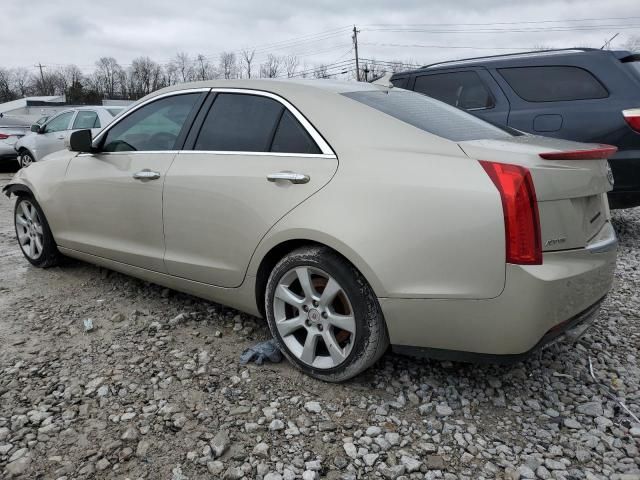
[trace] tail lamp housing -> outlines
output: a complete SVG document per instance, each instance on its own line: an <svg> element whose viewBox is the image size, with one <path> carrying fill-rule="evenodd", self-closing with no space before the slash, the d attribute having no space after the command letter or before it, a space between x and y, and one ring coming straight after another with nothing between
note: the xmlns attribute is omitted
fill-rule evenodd
<svg viewBox="0 0 640 480"><path fill-rule="evenodd" d="M542 256L541 233L537 199L531 175L528 169L522 166L488 161L480 161L481 165L496 187L500 195L502 203L505 229L506 263L525 265L542 265Z"/></svg>

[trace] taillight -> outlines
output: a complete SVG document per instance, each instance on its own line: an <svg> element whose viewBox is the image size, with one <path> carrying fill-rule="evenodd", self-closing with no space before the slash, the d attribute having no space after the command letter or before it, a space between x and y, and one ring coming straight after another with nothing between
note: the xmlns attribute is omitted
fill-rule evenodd
<svg viewBox="0 0 640 480"><path fill-rule="evenodd" d="M540 153L539 156L544 159L551 160L598 160L607 159L614 155L617 151L617 147L603 144L596 148L575 150Z"/></svg>
<svg viewBox="0 0 640 480"><path fill-rule="evenodd" d="M479 161L499 191L502 203L505 227L506 251L506 262L514 264L537 265L542 264L542 255L540 225L536 194L530 172L527 168L517 165L499 163L487 161Z"/></svg>
<svg viewBox="0 0 640 480"><path fill-rule="evenodd" d="M0 133L0 140L4 140L10 137L11 136L6 134Z"/></svg>
<svg viewBox="0 0 640 480"><path fill-rule="evenodd" d="M635 108L633 109L623 110L623 115L626 121L632 129L639 133L640 133L640 108Z"/></svg>

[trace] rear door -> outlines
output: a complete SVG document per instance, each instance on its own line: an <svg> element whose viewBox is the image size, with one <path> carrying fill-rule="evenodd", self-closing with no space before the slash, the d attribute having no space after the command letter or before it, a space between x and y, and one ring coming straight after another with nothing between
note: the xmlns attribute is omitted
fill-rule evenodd
<svg viewBox="0 0 640 480"><path fill-rule="evenodd" d="M439 70L432 72L425 72L416 74L411 89L464 110L478 117L495 124L506 125L508 120L509 110L509 102L504 94L490 74L483 68L469 68L465 69Z"/></svg>
<svg viewBox="0 0 640 480"><path fill-rule="evenodd" d="M73 122L72 130L87 129L91 129L93 135L97 134L102 126L99 116L97 112L93 110L79 110L76 115Z"/></svg>
<svg viewBox="0 0 640 480"><path fill-rule="evenodd" d="M166 245L165 262L168 273L201 282L226 287L239 286L242 282L251 257L260 240L277 221L328 182L337 169L338 161L331 149L306 119L290 104L276 95L251 90L219 89L217 93L205 103L183 150L176 157L167 174L164 189L164 232Z"/></svg>

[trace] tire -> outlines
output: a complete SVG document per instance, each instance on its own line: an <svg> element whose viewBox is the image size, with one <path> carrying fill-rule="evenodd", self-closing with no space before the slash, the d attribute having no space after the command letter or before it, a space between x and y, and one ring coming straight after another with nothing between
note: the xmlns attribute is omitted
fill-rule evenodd
<svg viewBox="0 0 640 480"><path fill-rule="evenodd" d="M23 149L19 152L18 159L18 161L20 168L26 168L30 165L35 162L35 159L29 150Z"/></svg>
<svg viewBox="0 0 640 480"><path fill-rule="evenodd" d="M380 306L374 293L366 280L355 267L329 248L321 246L309 246L293 251L280 260L273 269L267 282L265 296L265 312L271 333L283 353L293 365L314 378L329 382L340 382L348 380L372 366L385 352L389 344L388 332Z"/></svg>
<svg viewBox="0 0 640 480"><path fill-rule="evenodd" d="M43 211L35 199L31 196L19 196L15 204L14 213L14 222L17 239L23 254L28 261L33 265L40 268L46 268L58 265L62 257L58 250L49 226Z"/></svg>

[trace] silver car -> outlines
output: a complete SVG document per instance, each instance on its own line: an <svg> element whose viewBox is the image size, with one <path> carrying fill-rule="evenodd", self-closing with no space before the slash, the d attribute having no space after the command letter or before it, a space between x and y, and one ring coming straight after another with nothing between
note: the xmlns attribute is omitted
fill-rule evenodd
<svg viewBox="0 0 640 480"><path fill-rule="evenodd" d="M89 107L81 107L65 110L48 119L42 124L38 122L31 127L31 134L26 135L14 144L14 148L17 153L18 161L21 167L26 167L35 161L39 161L47 155L56 151L64 149L68 143L69 134L74 130L85 129L90 129L95 133L110 122L116 115L122 111L124 107L110 107L93 106Z"/></svg>
<svg viewBox="0 0 640 480"><path fill-rule="evenodd" d="M142 99L93 138L89 129L72 133L69 148L18 172L3 191L16 195L15 222L18 242L27 260L40 268L56 265L64 254L218 302L264 318L280 348L296 367L321 380L346 380L372 365L390 345L401 352L462 359L518 359L570 330L572 334L589 323L612 284L617 242L610 220L606 192L611 189L605 160L616 148L521 135L501 129L446 104L414 92L370 84L328 81L223 80L174 86Z"/></svg>

